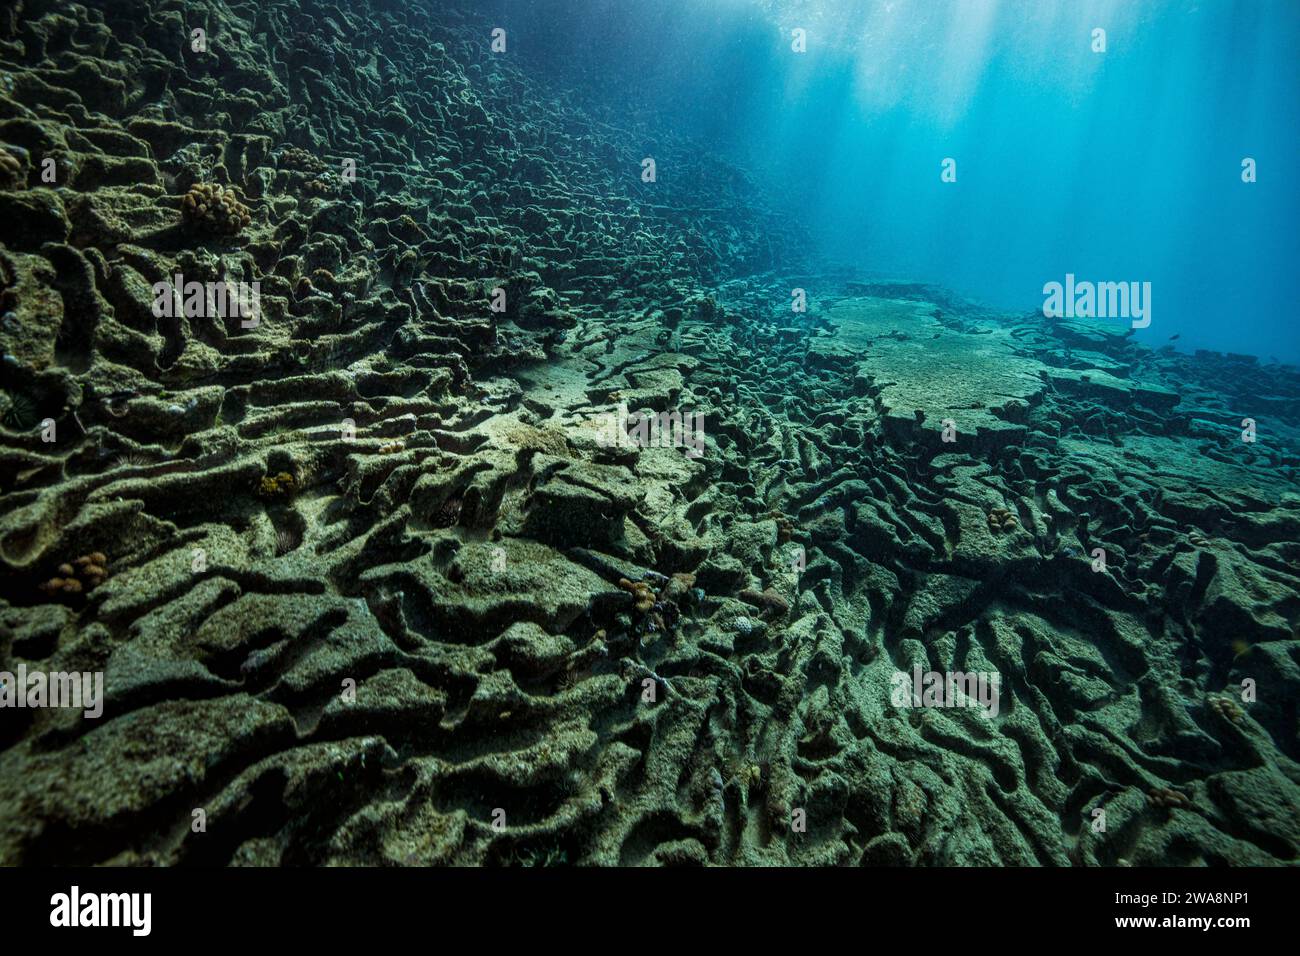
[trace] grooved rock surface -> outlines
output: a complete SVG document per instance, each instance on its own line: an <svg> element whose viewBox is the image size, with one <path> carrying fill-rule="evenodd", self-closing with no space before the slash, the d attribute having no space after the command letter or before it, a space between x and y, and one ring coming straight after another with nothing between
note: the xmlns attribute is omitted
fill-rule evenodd
<svg viewBox="0 0 1300 956"><path fill-rule="evenodd" d="M748 178L659 130L617 128L508 58L494 58L473 4L328 3L321 0L29 0L0 12L0 146L21 168L0 190L0 335L5 373L0 421L0 669L104 673L103 716L68 708L7 709L0 725L0 863L14 864L954 865L1285 864L1299 852L1300 372L1230 356L1148 351L1111 328L990 314L927 287L819 274L794 254L801 244ZM154 285L180 273L188 280L261 282L260 320L155 312ZM900 706L895 679L914 670L998 674L998 708ZM624 413L703 415L697 457L680 441L609 441ZM185 209L195 184L221 184L250 215L235 234ZM643 147L682 175L641 183ZM785 313L795 287L813 290L808 314ZM182 42L196 24L210 37L203 53Z"/></svg>

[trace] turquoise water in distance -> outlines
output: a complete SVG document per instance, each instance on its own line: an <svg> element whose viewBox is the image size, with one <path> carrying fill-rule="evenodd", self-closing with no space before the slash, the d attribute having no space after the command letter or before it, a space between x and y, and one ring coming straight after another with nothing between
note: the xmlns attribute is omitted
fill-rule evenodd
<svg viewBox="0 0 1300 956"><path fill-rule="evenodd" d="M500 0L491 5L521 54L563 85L618 111L670 125L756 175L783 209L807 227L826 263L851 264L869 275L937 283L987 304L1017 312L1042 310L1044 284L1074 273L1079 280L1152 283L1151 326L1135 334L1153 347L1208 348L1300 363L1295 291L1300 211L1294 166L1300 157L1300 2L1293 0L743 0ZM1242 182L1242 160L1256 160L1257 182ZM956 161L956 183L941 182L942 161ZM792 51L794 28L806 30L806 53ZM1093 52L1095 28L1105 29L1106 52Z"/></svg>

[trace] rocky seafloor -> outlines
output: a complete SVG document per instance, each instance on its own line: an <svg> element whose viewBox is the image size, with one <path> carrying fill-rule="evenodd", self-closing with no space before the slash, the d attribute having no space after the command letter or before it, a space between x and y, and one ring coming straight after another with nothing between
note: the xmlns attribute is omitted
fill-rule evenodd
<svg viewBox="0 0 1300 956"><path fill-rule="evenodd" d="M331 3L314 0L20 0L0 13L0 671L103 672L104 715L54 708L0 709L0 864L768 864L1245 865L1295 863L1300 844L1300 370L1238 356L1147 349L1116 325L995 314L925 285L866 281L810 262L796 227L767 208L749 176L659 129L626 128L489 48L491 26L467 4ZM1001 674L1000 712L893 706L890 679L914 669ZM261 283L261 320L156 316L153 286L174 277ZM703 414L704 452L602 441L602 427L620 407ZM645 155L657 158L659 182L641 181ZM807 290L808 312L791 312L792 289Z"/></svg>

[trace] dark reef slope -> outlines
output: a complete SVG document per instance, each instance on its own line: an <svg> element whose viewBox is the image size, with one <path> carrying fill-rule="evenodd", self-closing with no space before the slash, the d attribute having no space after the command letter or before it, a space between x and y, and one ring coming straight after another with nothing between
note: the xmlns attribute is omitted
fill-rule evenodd
<svg viewBox="0 0 1300 956"><path fill-rule="evenodd" d="M1300 850L1299 465L1300 375L1242 358L1149 352L1114 329L988 314L928 287L860 284L797 261L800 237L764 208L745 176L659 131L616 129L488 49L490 25L448 3L422 16L403 3L23 0L0 13L0 286L4 385L0 447L0 668L105 672L109 699L99 721L70 710L7 710L0 725L0 863L1282 863ZM912 667L1001 673L1001 713L893 709L889 678ZM598 431L618 405L705 413L706 453L601 446ZM261 282L261 320L155 317L152 286L179 273L187 280ZM1259 689L1252 704L1227 691L1248 677ZM809 290L809 314L789 312L794 287ZM659 182L641 182L642 157L656 158ZM1241 419L1255 419L1259 441L1241 442ZM956 422L958 441L939 441L943 419Z"/></svg>

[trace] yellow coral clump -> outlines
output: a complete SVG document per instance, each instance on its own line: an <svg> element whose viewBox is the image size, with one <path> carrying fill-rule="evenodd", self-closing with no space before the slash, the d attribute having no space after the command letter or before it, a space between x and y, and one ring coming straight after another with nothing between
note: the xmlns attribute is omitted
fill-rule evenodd
<svg viewBox="0 0 1300 956"><path fill-rule="evenodd" d="M265 476L261 478L259 488L260 494L264 497L272 498L287 497L293 494L296 489L296 482L292 475L286 472L281 472L274 476Z"/></svg>
<svg viewBox="0 0 1300 956"><path fill-rule="evenodd" d="M9 189L17 189L23 187L25 178L23 164L19 159L3 149L0 149L0 188Z"/></svg>
<svg viewBox="0 0 1300 956"><path fill-rule="evenodd" d="M1210 697L1208 704L1212 712L1227 721L1235 724L1240 723L1243 717L1243 710L1235 701L1228 697Z"/></svg>
<svg viewBox="0 0 1300 956"><path fill-rule="evenodd" d="M48 595L74 595L93 589L108 578L107 556L101 552L93 552L76 558L70 563L63 563L57 568L58 574L39 585L39 590Z"/></svg>
<svg viewBox="0 0 1300 956"><path fill-rule="evenodd" d="M657 598L656 594L647 582L643 581L633 582L625 578L619 578L619 587L632 594L635 601L635 609L640 613L647 613L653 609Z"/></svg>
<svg viewBox="0 0 1300 956"><path fill-rule="evenodd" d="M222 235L235 235L251 223L251 214L248 208L241 202L233 191L219 184L200 183L194 185L182 199L182 213L185 221L195 228Z"/></svg>
<svg viewBox="0 0 1300 956"><path fill-rule="evenodd" d="M989 529L991 533L1008 532L1015 530L1018 526L1018 519L1007 508L995 507L988 512L987 520Z"/></svg>
<svg viewBox="0 0 1300 956"><path fill-rule="evenodd" d="M1169 787L1158 787L1148 791L1147 798L1150 805L1154 807L1165 808L1181 808L1190 805L1191 799L1187 794Z"/></svg>
<svg viewBox="0 0 1300 956"><path fill-rule="evenodd" d="M316 156L305 150L295 146L288 146L280 153L279 162L280 168L307 172L316 174L324 172L327 168L326 164Z"/></svg>

